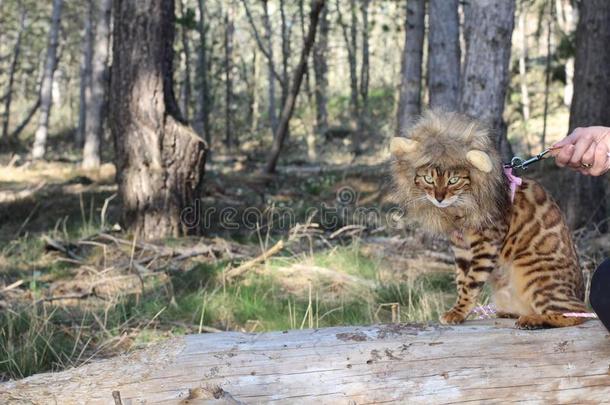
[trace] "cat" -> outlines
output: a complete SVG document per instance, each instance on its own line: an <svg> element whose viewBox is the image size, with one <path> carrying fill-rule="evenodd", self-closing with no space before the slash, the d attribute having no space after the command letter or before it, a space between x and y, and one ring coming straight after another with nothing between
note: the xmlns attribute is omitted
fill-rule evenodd
<svg viewBox="0 0 610 405"><path fill-rule="evenodd" d="M406 137L394 137L389 147L393 156L392 171L395 197L406 209L408 219L419 223L426 231L449 236L454 254L458 297L455 305L439 318L442 324L457 324L464 321L477 304L477 299L485 283L491 283L493 298L499 316L517 318L516 326L525 329L572 326L584 322L583 318L563 316L570 312L586 312L583 277L570 231L558 206L537 182L526 179L512 192L500 158L493 145L490 131L475 119L456 113L428 111L412 126Z"/></svg>

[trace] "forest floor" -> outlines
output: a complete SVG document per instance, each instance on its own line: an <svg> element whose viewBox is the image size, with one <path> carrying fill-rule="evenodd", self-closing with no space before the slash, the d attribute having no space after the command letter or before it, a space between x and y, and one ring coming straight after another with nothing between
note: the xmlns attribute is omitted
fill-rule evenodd
<svg viewBox="0 0 610 405"><path fill-rule="evenodd" d="M80 365L94 358L113 356L174 335L231 330L252 332L358 324L432 321L455 300L451 254L446 241L401 228L394 205L387 200L387 167L382 164L339 166L287 166L271 180L253 175L255 162L223 160L219 155L207 168L206 193L201 200L197 224L206 236L141 242L119 228L119 206L113 166L109 164L94 172L83 172L72 162L22 163L0 158L0 291L0 379L19 378L38 372ZM586 272L590 271L608 249L601 238L580 232L576 234Z"/></svg>

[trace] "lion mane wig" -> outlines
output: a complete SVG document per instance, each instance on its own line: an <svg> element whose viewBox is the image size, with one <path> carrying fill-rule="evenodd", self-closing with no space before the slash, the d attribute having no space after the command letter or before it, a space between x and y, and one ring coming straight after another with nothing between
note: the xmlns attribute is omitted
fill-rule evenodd
<svg viewBox="0 0 610 405"><path fill-rule="evenodd" d="M409 130L405 137L394 137L389 145L392 156L393 199L405 209L407 222L420 224L424 230L430 233L444 234L465 229L482 229L498 221L507 221L510 208L510 203L508 182L504 174L501 159L493 144L490 130L480 122L463 114L430 110L425 113ZM415 185L416 170L423 167L437 167L442 170L461 168L468 169L470 174L470 189L461 195L459 201L446 208L439 208L429 202L425 197L425 192Z"/></svg>

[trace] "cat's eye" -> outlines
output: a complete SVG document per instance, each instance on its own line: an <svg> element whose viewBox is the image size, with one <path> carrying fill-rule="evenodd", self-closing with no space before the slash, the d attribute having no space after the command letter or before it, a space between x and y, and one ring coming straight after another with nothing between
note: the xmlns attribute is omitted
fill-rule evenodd
<svg viewBox="0 0 610 405"><path fill-rule="evenodd" d="M448 183L452 185L455 184L459 181L459 177L455 176L456 177L451 177L448 181Z"/></svg>
<svg viewBox="0 0 610 405"><path fill-rule="evenodd" d="M433 177L429 175L425 175L424 178L425 182L429 184L433 184L434 182L434 181Z"/></svg>

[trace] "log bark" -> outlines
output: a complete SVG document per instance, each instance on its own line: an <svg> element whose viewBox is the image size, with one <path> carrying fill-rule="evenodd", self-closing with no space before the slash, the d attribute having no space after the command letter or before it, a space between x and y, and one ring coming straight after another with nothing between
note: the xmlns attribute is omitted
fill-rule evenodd
<svg viewBox="0 0 610 405"><path fill-rule="evenodd" d="M401 80L399 92L399 103L397 113L397 136L405 135L405 134L411 122L420 114L421 110L422 69L423 46L425 27L425 0L411 0L407 2L407 13L405 27L405 40L402 58L401 71Z"/></svg>
<svg viewBox="0 0 610 405"><path fill-rule="evenodd" d="M466 48L463 74L461 84L461 110L465 113L487 122L493 130L496 137L496 146L505 160L509 160L512 155L512 151L506 135L506 125L503 119L504 106L509 82L509 63L511 51L511 39L514 26L515 0L480 0L464 4L464 34L466 42Z"/></svg>
<svg viewBox="0 0 610 405"><path fill-rule="evenodd" d="M299 62L293 74L291 90L283 106L282 112L277 130L274 134L274 139L272 147L265 166L265 173L268 174L274 173L278 162L282 147L287 136L289 127L289 122L292 116L303 78L308 58L314 43L320 14L325 4L325 0L313 0L310 13L308 34L304 41Z"/></svg>
<svg viewBox="0 0 610 405"><path fill-rule="evenodd" d="M63 4L63 0L53 0L53 7L46 58L40 90L40 109L39 124L35 133L35 137L32 152L32 159L42 159L45 155L49 120L52 102L52 96L53 78L57 65L57 53L59 41L59 36L61 16L61 12Z"/></svg>
<svg viewBox="0 0 610 405"><path fill-rule="evenodd" d="M592 125L610 126L610 69L610 49L608 45L610 41L610 2L602 0L579 2L579 19L576 35L576 43L574 93L570 111L570 132L577 127L584 127ZM567 191L559 196L560 202L566 213L570 226L574 228L584 227L595 228L599 224L602 231L607 228L607 198L604 178L584 176L565 170L563 182Z"/></svg>
<svg viewBox="0 0 610 405"><path fill-rule="evenodd" d="M429 24L428 37L428 83L430 107L443 109L449 111L456 111L458 107L460 71L460 41L458 7L459 0L429 0L428 7Z"/></svg>
<svg viewBox="0 0 610 405"><path fill-rule="evenodd" d="M110 25L112 0L97 0L97 11L96 26L94 38L94 45L91 58L91 78L89 86L90 97L87 97L87 111L85 121L85 133L82 164L85 169L94 169L99 167L101 163L101 147L104 131L104 120L106 113L108 86L108 66L110 38Z"/></svg>
<svg viewBox="0 0 610 405"><path fill-rule="evenodd" d="M111 85L110 122L116 150L117 181L123 206L123 222L141 239L155 239L184 234L188 229L181 216L190 207L194 207L202 191L206 146L204 141L182 120L173 90L173 43L175 31L174 0L135 0L126 1L114 0L113 60L111 75Z"/></svg>
<svg viewBox="0 0 610 405"><path fill-rule="evenodd" d="M608 333L597 320L577 327L532 331L515 330L510 320L469 321L461 326L431 326L396 324L364 327L346 327L251 334L232 332L184 336L130 354L97 362L59 373L42 374L0 385L0 400L6 404L16 400L22 403L101 404L112 403L113 393L118 393L124 403L197 403L216 399L218 403L269 403L294 404L377 403L386 402L426 404L473 402L480 403L530 402L539 403L603 403L610 397L610 375L607 370L610 348Z"/></svg>

